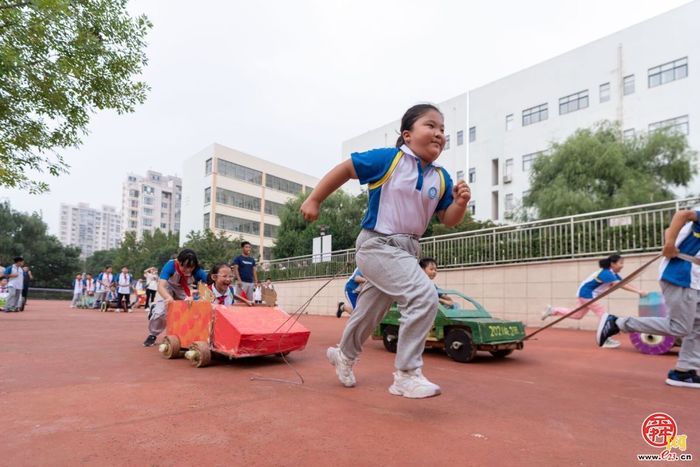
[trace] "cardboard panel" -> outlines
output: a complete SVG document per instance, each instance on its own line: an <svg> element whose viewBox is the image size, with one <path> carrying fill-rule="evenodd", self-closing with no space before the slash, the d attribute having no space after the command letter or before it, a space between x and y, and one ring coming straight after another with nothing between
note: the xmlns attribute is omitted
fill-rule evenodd
<svg viewBox="0 0 700 467"><path fill-rule="evenodd" d="M171 303L168 308L166 322L166 335L176 335L180 340L181 348L187 348L192 343L196 341L202 341L209 342L209 333L213 312L211 303L204 301L196 301L189 304L183 301L178 300Z"/></svg>
<svg viewBox="0 0 700 467"><path fill-rule="evenodd" d="M237 357L243 357L284 353L296 350L302 350L308 341L311 332L300 324L279 308L266 306L246 307L235 306L229 307L218 305L215 309L213 340L213 348L217 351Z"/></svg>

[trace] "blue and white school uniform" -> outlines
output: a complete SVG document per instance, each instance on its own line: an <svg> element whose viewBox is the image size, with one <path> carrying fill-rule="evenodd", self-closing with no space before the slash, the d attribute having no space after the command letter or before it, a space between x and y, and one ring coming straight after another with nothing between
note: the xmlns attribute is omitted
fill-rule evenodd
<svg viewBox="0 0 700 467"><path fill-rule="evenodd" d="M229 285L224 293L219 292L217 288L213 284L209 286L213 294L212 303L216 305L220 305L218 304L229 306L235 304L234 287Z"/></svg>
<svg viewBox="0 0 700 467"><path fill-rule="evenodd" d="M356 277L362 277L362 273L360 271L357 267L346 283L344 288L345 296L347 300L351 305L353 309L355 308L358 296L360 291L362 287L362 284L358 284L355 280Z"/></svg>
<svg viewBox="0 0 700 467"><path fill-rule="evenodd" d="M387 148L352 154L351 159L360 183L368 185L369 190L367 211L362 221L362 230L356 241L356 263L367 281L362 287L354 310L346 326L340 344L340 349L345 356L355 360L360 353L364 342L383 317L393 302L397 302L402 315L395 366L398 370L409 371L422 367L422 354L426 336L432 326L438 307L434 285L418 265L419 247L418 239L425 231L433 215L448 208L453 201L451 180L446 171L435 163L422 167L421 160L405 145L400 148Z"/></svg>
<svg viewBox="0 0 700 467"><path fill-rule="evenodd" d="M660 266L660 283L665 303L669 311L669 316L665 318L644 318L634 317L618 318L617 324L624 332L639 332L660 335L669 335L683 338L676 368L683 370L700 370L700 266L678 258L664 259ZM687 222L680 231L675 244L681 253L700 259L700 221ZM695 211L700 220L700 206Z"/></svg>
<svg viewBox="0 0 700 467"><path fill-rule="evenodd" d="M188 296L181 283L181 277L177 270L174 260L170 260L162 269L160 275L160 279L167 281L166 288L171 295L176 300L183 300ZM166 310L164 298L158 295L153 308L149 322L149 329L150 335L157 336L165 329L166 323ZM186 282L191 294L199 282L206 283L207 277L207 273L201 268L197 268L191 275L186 277Z"/></svg>

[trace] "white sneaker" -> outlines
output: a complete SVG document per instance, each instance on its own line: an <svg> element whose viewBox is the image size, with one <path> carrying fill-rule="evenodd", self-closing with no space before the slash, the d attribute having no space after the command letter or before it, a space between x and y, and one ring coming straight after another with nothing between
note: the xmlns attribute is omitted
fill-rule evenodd
<svg viewBox="0 0 700 467"><path fill-rule="evenodd" d="M389 387L389 392L394 395L399 395L408 398L425 398L435 396L441 394L441 390L439 386L431 382L423 376L420 368L410 371L405 371L397 370L394 374L394 383Z"/></svg>
<svg viewBox="0 0 700 467"><path fill-rule="evenodd" d="M610 338L608 338L605 342L602 347L605 348L617 348L621 346L620 342L614 339Z"/></svg>
<svg viewBox="0 0 700 467"><path fill-rule="evenodd" d="M340 347L329 347L326 354L328 361L335 367L338 378L342 385L346 387L354 387L357 382L353 373L352 368L356 361L345 356L339 348Z"/></svg>
<svg viewBox="0 0 700 467"><path fill-rule="evenodd" d="M543 313L542 312L541 320L544 320L550 317L553 313L552 306L550 305L548 305Z"/></svg>

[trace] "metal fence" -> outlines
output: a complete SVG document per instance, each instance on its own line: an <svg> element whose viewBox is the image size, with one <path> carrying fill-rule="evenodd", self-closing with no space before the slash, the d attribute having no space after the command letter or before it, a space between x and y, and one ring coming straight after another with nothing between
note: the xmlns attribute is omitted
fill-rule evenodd
<svg viewBox="0 0 700 467"><path fill-rule="evenodd" d="M435 258L441 268L456 268L470 266L604 255L615 252L624 253L658 251L662 247L665 229L676 210L700 205L700 197L655 203L571 216L425 238L421 240L422 255ZM315 258L310 255L270 261L266 275L276 280L329 277L338 274L350 274L355 267L354 248L326 254L324 258Z"/></svg>

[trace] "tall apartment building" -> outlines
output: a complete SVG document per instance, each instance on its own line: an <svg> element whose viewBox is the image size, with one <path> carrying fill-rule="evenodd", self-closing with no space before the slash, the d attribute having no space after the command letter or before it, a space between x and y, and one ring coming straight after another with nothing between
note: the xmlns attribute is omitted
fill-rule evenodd
<svg viewBox="0 0 700 467"><path fill-rule="evenodd" d="M317 178L296 171L215 143L207 147L185 161L183 170L182 217L180 233L180 244L184 243L189 232L209 229L236 237L240 236L252 244L257 254L269 260L280 222L277 214L282 205L300 193L312 189L318 182Z"/></svg>
<svg viewBox="0 0 700 467"><path fill-rule="evenodd" d="M141 176L131 173L127 174L127 180L123 183L122 204L122 232L135 232L138 240L142 238L145 231L152 231L159 229L164 232L178 233L180 229L180 215L182 191L182 180L175 176L165 176L158 172L152 171L147 171L145 176Z"/></svg>
<svg viewBox="0 0 700 467"><path fill-rule="evenodd" d="M695 26L700 20L700 2L695 1L658 16L473 90L466 94L438 104L445 116L449 146L438 160L457 179L465 170L472 193L471 211L478 219L507 220L529 189L530 169L534 160L548 151L553 141L561 142L580 128L589 128L604 120L619 122L624 136L670 127L687 135L691 149L700 150L700 132L690 130L700 116L700 73L692 72L692 62L700 57L700 42ZM346 141L343 145L343 159L353 152L392 143L381 139L386 134L397 135L398 121ZM680 197L700 187L699 176L688 189L678 189Z"/></svg>
<svg viewBox="0 0 700 467"><path fill-rule="evenodd" d="M114 207L104 206L100 209L91 208L88 203L79 203L75 206L62 203L60 207L60 220L59 239L63 244L80 247L81 251L80 258L84 259L92 255L95 251L106 250L118 247L121 241L121 217Z"/></svg>

